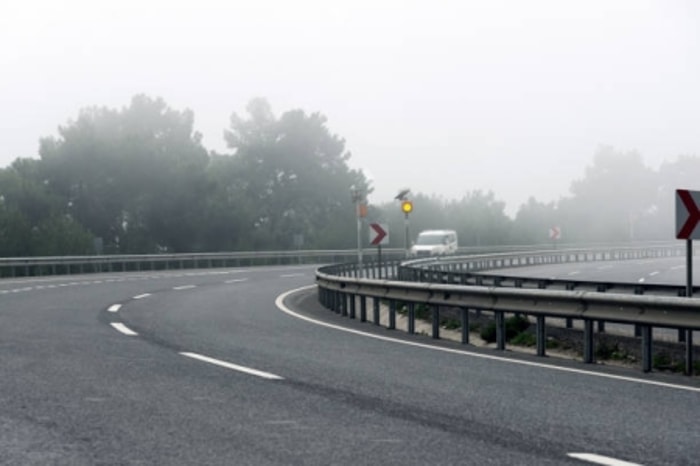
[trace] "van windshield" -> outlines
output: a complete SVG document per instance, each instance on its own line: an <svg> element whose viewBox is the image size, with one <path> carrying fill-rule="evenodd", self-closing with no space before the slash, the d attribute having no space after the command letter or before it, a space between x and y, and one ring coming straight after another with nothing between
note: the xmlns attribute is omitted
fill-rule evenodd
<svg viewBox="0 0 700 466"><path fill-rule="evenodd" d="M446 238L444 234L422 234L418 236L416 243L418 245L436 245L445 244L445 238Z"/></svg>

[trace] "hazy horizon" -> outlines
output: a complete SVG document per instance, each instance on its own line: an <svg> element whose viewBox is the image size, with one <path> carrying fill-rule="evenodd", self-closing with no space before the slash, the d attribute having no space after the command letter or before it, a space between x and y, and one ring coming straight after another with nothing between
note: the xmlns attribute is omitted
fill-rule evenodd
<svg viewBox="0 0 700 466"><path fill-rule="evenodd" d="M250 98L266 97L277 115L295 108L326 115L330 131L346 139L346 147L353 155L349 165L363 170L374 182L373 204L390 201L400 188L454 200L475 189L494 192L511 215L531 196L545 203L566 196L572 180L583 177L599 146L608 145L621 152L638 151L650 168L681 155L700 155L700 89L699 8L692 2L591 1L579 4L550 1L450 2L357 1L338 4L316 1L285 2L263 1L220 2L205 0L193 6L186 2L123 2L101 6L88 1L29 1L0 8L0 103L3 107L0 168L20 157L38 157L39 138L57 135L57 127L77 118L79 109L90 106L125 107L136 93L162 98L175 110L191 109L206 149L227 154L223 134L232 113L243 114Z"/></svg>

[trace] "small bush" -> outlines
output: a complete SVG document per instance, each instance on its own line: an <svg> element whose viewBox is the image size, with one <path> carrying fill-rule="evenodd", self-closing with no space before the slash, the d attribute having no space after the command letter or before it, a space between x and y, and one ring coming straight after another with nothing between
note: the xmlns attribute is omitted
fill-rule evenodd
<svg viewBox="0 0 700 466"><path fill-rule="evenodd" d="M685 372L685 362L680 360L676 361L667 352L661 352L654 355L653 360L653 368L661 370L668 370L672 372Z"/></svg>
<svg viewBox="0 0 700 466"><path fill-rule="evenodd" d="M521 332L513 338L510 342L514 345L530 347L535 346L537 342L537 338L534 334L527 332Z"/></svg>
<svg viewBox="0 0 700 466"><path fill-rule="evenodd" d="M596 347L595 355L597 359L603 360L612 359L613 355L619 352L619 348L617 344L612 345L602 342Z"/></svg>
<svg viewBox="0 0 700 466"><path fill-rule="evenodd" d="M459 320L451 318L446 318L448 319L442 319L441 325L446 329L449 330L454 330L460 328L461 328L461 323Z"/></svg>
<svg viewBox="0 0 700 466"><path fill-rule="evenodd" d="M524 332L530 325L529 321L524 316L512 316L514 317L507 318L505 322L506 336L506 341L510 341L520 334ZM481 328L480 333L481 338L488 343L496 342L496 322L490 322Z"/></svg>
<svg viewBox="0 0 700 466"><path fill-rule="evenodd" d="M426 305L422 304L418 304L414 306L415 318L418 319L427 320L430 316L430 308Z"/></svg>
<svg viewBox="0 0 700 466"><path fill-rule="evenodd" d="M481 327L480 331L480 335L481 339L488 343L496 342L496 322L489 322L488 324Z"/></svg>
<svg viewBox="0 0 700 466"><path fill-rule="evenodd" d="M505 323L506 331L506 339L509 341L526 330L530 327L530 323L527 318L521 315L516 315L506 319Z"/></svg>

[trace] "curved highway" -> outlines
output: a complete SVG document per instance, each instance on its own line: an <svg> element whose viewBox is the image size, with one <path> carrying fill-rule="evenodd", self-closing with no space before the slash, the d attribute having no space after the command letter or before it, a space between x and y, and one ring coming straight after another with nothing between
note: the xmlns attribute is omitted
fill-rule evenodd
<svg viewBox="0 0 700 466"><path fill-rule="evenodd" d="M271 465L306 464L505 464L524 465L585 464L698 464L700 384L697 380L653 374L643 377L628 370L538 359L522 355L484 351L360 324L319 308L313 294L314 266L116 274L0 281L0 464L46 465L143 464Z"/></svg>

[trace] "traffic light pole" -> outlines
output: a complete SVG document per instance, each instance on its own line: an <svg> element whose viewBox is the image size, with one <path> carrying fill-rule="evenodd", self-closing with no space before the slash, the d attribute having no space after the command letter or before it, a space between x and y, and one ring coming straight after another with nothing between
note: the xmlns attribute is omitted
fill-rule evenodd
<svg viewBox="0 0 700 466"><path fill-rule="evenodd" d="M409 239L410 238L409 233L409 214L405 212L405 222L404 220L405 228L405 253L406 257L409 257L410 248Z"/></svg>

